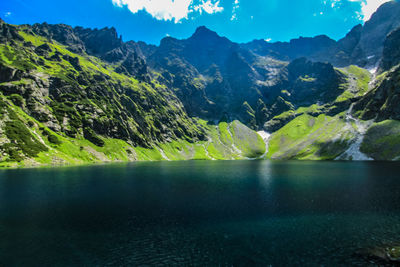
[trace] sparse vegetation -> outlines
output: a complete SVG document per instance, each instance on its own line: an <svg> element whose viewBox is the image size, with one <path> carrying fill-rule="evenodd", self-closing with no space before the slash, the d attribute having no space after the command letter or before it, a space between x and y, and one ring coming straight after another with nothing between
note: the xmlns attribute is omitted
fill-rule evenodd
<svg viewBox="0 0 400 267"><path fill-rule="evenodd" d="M361 146L361 151L365 153L373 158L377 160L400 160L400 122L393 120L387 120L375 124L368 130L365 136L364 141Z"/></svg>
<svg viewBox="0 0 400 267"><path fill-rule="evenodd" d="M275 159L302 159L323 160L334 159L346 150L350 139L349 132L345 130L345 122L338 117L330 117L322 114L317 117L305 114L297 117L273 134L269 143L269 151L267 157Z"/></svg>

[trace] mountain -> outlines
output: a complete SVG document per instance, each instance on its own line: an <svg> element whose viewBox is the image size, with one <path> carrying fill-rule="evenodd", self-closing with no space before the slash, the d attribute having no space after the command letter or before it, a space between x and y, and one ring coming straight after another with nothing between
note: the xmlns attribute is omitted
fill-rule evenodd
<svg viewBox="0 0 400 267"><path fill-rule="evenodd" d="M248 109L247 100L254 107L261 96L257 82L261 76L249 63L254 58L247 51L240 48L240 46L204 27L199 27L189 39L179 40L169 37L163 39L158 49L146 59L150 67L162 73L166 83L174 89L190 115L200 117L207 120L219 120L224 117L231 118L241 118L244 122L252 124L255 128L254 113L247 114ZM173 76L166 74L173 72Z"/></svg>
<svg viewBox="0 0 400 267"><path fill-rule="evenodd" d="M151 68L162 74L165 83L172 87L190 115L213 121L238 119L254 129L259 129L272 117L291 108L313 102L317 95L323 95L332 100L341 94L340 84L344 82L343 74L334 70L333 65L322 63L315 64L305 58L301 60L295 60L291 63L256 54L204 27L199 27L189 39L180 40L170 37L164 38L157 49L147 57L147 62ZM290 105L281 105L282 99L288 100ZM280 91L286 91L290 93L291 97Z"/></svg>
<svg viewBox="0 0 400 267"><path fill-rule="evenodd" d="M326 36L322 35L311 38L300 37L299 39L294 39L289 42L284 42L270 43L263 40L257 40L241 45L255 53L265 56L268 55L277 59L284 60L293 60L299 57L306 57L314 61L329 62L337 67L344 67L350 65L356 65L366 68L374 68L378 64L382 54L385 39L388 34L400 26L400 3L397 1L391 1L381 5L378 9L364 25L357 25L343 38L338 41L333 40Z"/></svg>
<svg viewBox="0 0 400 267"><path fill-rule="evenodd" d="M320 35L315 37L301 37L297 39L293 39L288 42L282 42L270 43L266 41L262 40L255 40L249 43L243 44L241 46L259 55L266 56L270 56L275 58L279 60L289 61L301 57L306 57L317 61L319 60L323 61L326 57L329 50L336 49L337 42L325 35Z"/></svg>
<svg viewBox="0 0 400 267"><path fill-rule="evenodd" d="M359 41L353 50L352 57L352 64L356 64L365 67L376 66L380 59L382 54L385 39L388 34L400 26L400 3L397 1L391 1L380 6L376 12L372 15L370 20L366 22L362 29ZM364 58L360 60L358 56L360 53Z"/></svg>
<svg viewBox="0 0 400 267"><path fill-rule="evenodd" d="M382 59L380 63L380 71L386 71L399 64L400 60L400 52L398 48L399 46L400 48L400 27L399 27L388 35L384 43L384 47L382 55Z"/></svg>
<svg viewBox="0 0 400 267"><path fill-rule="evenodd" d="M41 24L15 26L0 22L1 41L0 86L2 111L0 115L1 134L0 145L2 165L66 164L98 161L168 159L184 159L239 158L247 156L256 156L263 153L265 146L260 137L239 122L232 122L223 129L188 116L179 98L164 84L159 83L154 75L149 71L138 44L131 42L123 43L116 34L115 29L90 30L78 27L74 28L64 25L55 25ZM250 144L244 142L240 136L231 136L235 134L252 137L255 141ZM223 144L219 137L221 130L231 138ZM216 136L213 149L209 143L210 136ZM103 44L96 48L95 43Z"/></svg>
<svg viewBox="0 0 400 267"><path fill-rule="evenodd" d="M189 38L180 40L172 37L162 39L159 46L149 45L143 42L123 41L114 28L90 29L59 24L10 25L0 20L0 166L19 166L71 164L110 161L267 158L278 159L296 159L391 160L400 159L400 112L399 108L400 60L398 49L400 42L400 3L393 1L382 5L367 23L355 26L342 40L336 41L324 35L311 38L303 37L286 42L270 43L258 40L245 44L235 43L202 25ZM376 73L365 69L379 68ZM268 134L256 134L265 130Z"/></svg>

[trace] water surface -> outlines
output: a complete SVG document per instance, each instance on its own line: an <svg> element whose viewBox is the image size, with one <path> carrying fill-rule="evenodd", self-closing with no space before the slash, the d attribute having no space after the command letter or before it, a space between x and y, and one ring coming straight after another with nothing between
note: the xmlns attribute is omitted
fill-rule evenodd
<svg viewBox="0 0 400 267"><path fill-rule="evenodd" d="M372 247L400 242L400 163L350 162L280 162L258 161L189 161L185 162L155 162L47 169L0 170L0 266L42 265L212 265L229 266L258 265L262 266L303 265L367 265L369 260L360 256L359 251Z"/></svg>

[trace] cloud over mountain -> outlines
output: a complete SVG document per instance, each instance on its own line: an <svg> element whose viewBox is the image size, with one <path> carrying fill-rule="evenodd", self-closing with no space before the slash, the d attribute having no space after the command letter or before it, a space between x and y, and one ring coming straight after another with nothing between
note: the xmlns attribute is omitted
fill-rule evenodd
<svg viewBox="0 0 400 267"><path fill-rule="evenodd" d="M126 6L132 13L136 13L143 10L158 20L173 21L177 23L184 19L187 19L190 13L197 12L201 14L204 12L210 14L221 12L223 11L223 7L220 6L220 1L208 0L200 0L202 1L194 0L112 0L113 4L119 7Z"/></svg>
<svg viewBox="0 0 400 267"><path fill-rule="evenodd" d="M392 0L348 0L351 2L359 2L361 5L361 11L359 15L363 20L364 22L370 19L371 15L378 9L378 7L387 2L389 2ZM337 2L337 0L336 1L333 2Z"/></svg>

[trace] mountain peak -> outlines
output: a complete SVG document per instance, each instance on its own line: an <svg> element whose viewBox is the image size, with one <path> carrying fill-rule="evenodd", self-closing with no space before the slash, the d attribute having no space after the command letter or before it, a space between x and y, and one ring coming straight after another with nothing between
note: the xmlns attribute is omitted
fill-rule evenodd
<svg viewBox="0 0 400 267"><path fill-rule="evenodd" d="M205 26L199 26L196 30L194 34L190 37L193 38L210 38L220 37L217 33L209 29Z"/></svg>

